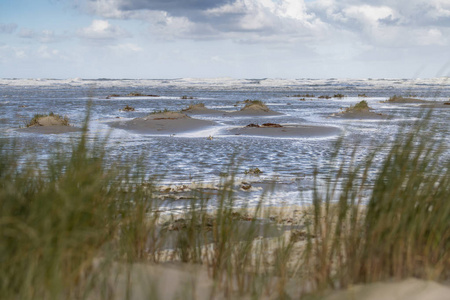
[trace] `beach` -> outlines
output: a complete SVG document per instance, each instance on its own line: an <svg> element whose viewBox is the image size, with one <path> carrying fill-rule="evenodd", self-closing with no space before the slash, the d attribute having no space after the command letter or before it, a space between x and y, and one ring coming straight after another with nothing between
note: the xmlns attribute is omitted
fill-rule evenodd
<svg viewBox="0 0 450 300"><path fill-rule="evenodd" d="M1 80L2 134L3 190L6 221L2 237L12 242L5 243L11 263L22 257L26 264L8 264L1 272L14 279L17 286L27 283L30 287L19 291L41 292L33 287L41 286L46 294L48 279L56 286L55 291L64 295L87 292L87 298L131 299L189 297L196 299L256 298L261 299L299 298L311 294L322 299L373 299L373 295L398 293L399 299L440 299L449 292L445 274L439 267L445 262L447 228L445 209L448 186L448 106L450 91L439 86L439 81L387 81L317 80L279 81L220 80L98 81L94 95L86 95L93 81L17 80ZM390 100L394 93L403 94L413 91L419 96ZM51 279L38 276L56 267L58 275ZM432 88L443 89L440 97L426 96ZM23 282L19 274L33 273L32 280ZM36 260L40 269L29 270Z"/></svg>

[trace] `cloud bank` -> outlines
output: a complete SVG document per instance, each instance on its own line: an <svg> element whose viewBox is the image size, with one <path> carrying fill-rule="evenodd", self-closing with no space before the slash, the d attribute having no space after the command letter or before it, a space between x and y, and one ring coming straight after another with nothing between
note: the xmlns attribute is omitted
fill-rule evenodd
<svg viewBox="0 0 450 300"><path fill-rule="evenodd" d="M0 62L5 74L21 74L22 70L32 70L43 74L51 68L43 68L39 63L43 58L62 74L68 72L61 62L71 64L71 71L78 77L85 73L87 77L140 77L144 78L233 76L238 77L388 77L413 76L428 68L426 76L434 76L445 73L436 70L442 69L450 60L450 0L213 0L66 0L54 2L64 5L64 10L53 4L47 8L54 9L49 17L58 16L62 21L66 15L71 22L54 24L11 17L0 22Z"/></svg>
<svg viewBox="0 0 450 300"><path fill-rule="evenodd" d="M263 42L318 41L338 36L345 38L352 36L369 45L388 47L402 47L406 45L443 45L448 43L450 24L450 0L399 0L395 1L385 0L319 0L307 2L300 0L222 0L215 1L202 0L89 0L86 4L91 13L106 18L145 20L149 26L149 31L154 34L160 34L166 38L209 39L233 39L249 42Z"/></svg>

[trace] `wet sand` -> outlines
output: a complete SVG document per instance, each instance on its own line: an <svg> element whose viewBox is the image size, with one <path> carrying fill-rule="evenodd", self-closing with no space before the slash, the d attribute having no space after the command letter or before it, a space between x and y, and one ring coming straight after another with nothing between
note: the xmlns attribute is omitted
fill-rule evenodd
<svg viewBox="0 0 450 300"><path fill-rule="evenodd" d="M424 108L441 109L445 109L450 108L450 102L444 102L446 103L439 102L435 102L433 103L420 105L420 107Z"/></svg>
<svg viewBox="0 0 450 300"><path fill-rule="evenodd" d="M408 97L391 97L391 98L385 101L382 101L382 103L408 104L427 103L428 101L416 98Z"/></svg>
<svg viewBox="0 0 450 300"><path fill-rule="evenodd" d="M183 113L175 112L164 112L162 113L152 114L142 118L136 118L132 120L114 122L110 123L111 126L117 128L143 133L164 134L173 134L189 132L204 129L208 127L216 125L216 123L212 121L196 119L190 117Z"/></svg>
<svg viewBox="0 0 450 300"><path fill-rule="evenodd" d="M228 133L236 135L253 136L275 137L288 138L292 137L303 138L328 137L338 135L342 133L341 129L336 127L328 126L298 125L282 125L282 127L241 127L229 129Z"/></svg>
<svg viewBox="0 0 450 300"><path fill-rule="evenodd" d="M356 111L352 112L342 112L331 115L331 117L338 118L354 120L383 120L392 119L392 117L387 115L384 115L380 113L376 113L371 111Z"/></svg>
<svg viewBox="0 0 450 300"><path fill-rule="evenodd" d="M393 97L385 101L382 101L382 103L403 104L422 104L418 106L422 108L441 109L450 108L450 102L430 101L420 99L416 98Z"/></svg>
<svg viewBox="0 0 450 300"><path fill-rule="evenodd" d="M274 111L250 110L241 110L239 111L226 113L226 114L224 115L233 117L236 116L242 116L244 117L249 116L253 117L262 116L275 116L282 115L284 114Z"/></svg>

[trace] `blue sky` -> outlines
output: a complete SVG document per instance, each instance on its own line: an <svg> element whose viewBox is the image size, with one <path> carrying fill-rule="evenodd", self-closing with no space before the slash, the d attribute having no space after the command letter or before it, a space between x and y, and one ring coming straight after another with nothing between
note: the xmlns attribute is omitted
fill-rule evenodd
<svg viewBox="0 0 450 300"><path fill-rule="evenodd" d="M450 76L450 0L196 0L0 0L0 77L7 78L176 78L180 77L291 78L401 78Z"/></svg>

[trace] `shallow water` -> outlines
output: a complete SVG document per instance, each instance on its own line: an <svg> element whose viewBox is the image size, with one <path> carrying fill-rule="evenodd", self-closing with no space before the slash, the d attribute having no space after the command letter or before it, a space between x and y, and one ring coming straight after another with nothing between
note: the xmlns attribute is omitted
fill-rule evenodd
<svg viewBox="0 0 450 300"><path fill-rule="evenodd" d="M338 159L349 158L354 145L359 144L357 159L361 160L377 143L391 140L401 126L411 126L420 114L421 109L415 104L392 105L379 102L393 95L413 95L422 99L437 101L449 101L450 87L446 78L408 80L404 79L350 80L327 79L323 80L304 79L292 80L268 79L251 79L239 80L225 78L221 79L124 80L42 79L0 79L1 139L15 138L17 147L31 148L33 153L42 158L46 157L55 144L68 145L80 134L40 135L15 131L38 113L55 113L68 116L73 124L80 125L85 117L87 100L93 99L89 136L109 136L109 161L116 162L119 155L124 164L141 157L150 174L163 174L162 184L187 184L193 182L218 182L234 159L239 179L251 182L255 188L253 192L238 191L237 198L251 205L258 201L263 190L275 181L277 185L274 193L267 200L270 205L299 204L310 199L314 171L316 167L324 178L335 171L336 166L328 162L338 136L326 138L276 138L227 135L226 128L264 122L335 126L341 128L346 144ZM155 110L179 110L193 103L203 102L209 108L225 110L237 110L236 103L247 99L263 100L272 110L285 114L273 117L252 117L195 116L199 118L215 120L220 125L205 130L172 136L138 134L119 129L112 129L107 123L115 120L142 117ZM393 116L393 120L381 121L369 121L334 119L329 115L365 99L376 112ZM442 134L449 131L450 109L435 110L431 121ZM125 97L106 99L109 94L125 95L131 92L160 95L160 97ZM246 176L243 171L256 167L265 172L260 176ZM317 96L303 101L291 96L308 93ZM343 98L317 99L322 95L333 95L339 93L347 96ZM136 108L136 112L120 112L126 104ZM439 137L450 145L450 135L443 134ZM182 100L183 95L195 97L194 100ZM377 160L382 160L383 150ZM210 141L206 137L211 136L215 137ZM365 93L365 98L357 97Z"/></svg>

